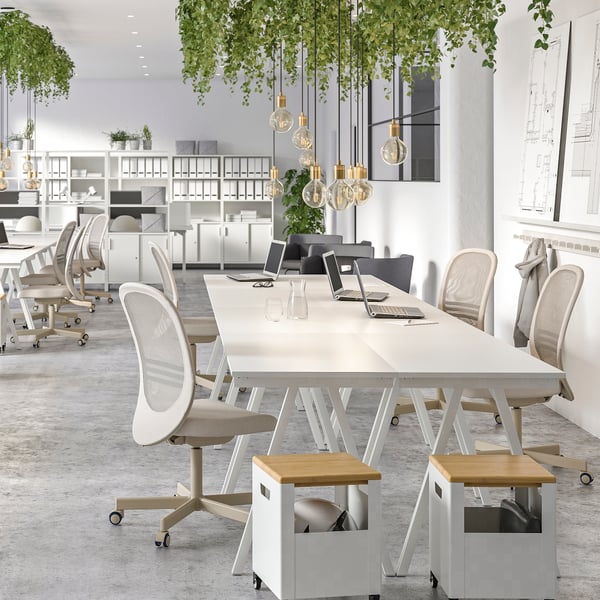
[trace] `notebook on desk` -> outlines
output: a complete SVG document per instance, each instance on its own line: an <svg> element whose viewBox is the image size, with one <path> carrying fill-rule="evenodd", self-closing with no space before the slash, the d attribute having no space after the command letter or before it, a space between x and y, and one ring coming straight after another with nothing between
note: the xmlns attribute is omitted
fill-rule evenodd
<svg viewBox="0 0 600 600"><path fill-rule="evenodd" d="M227 277L236 281L245 282L270 281L275 281L279 274L286 246L285 242L277 240L272 240L262 273L254 273L228 274Z"/></svg>
<svg viewBox="0 0 600 600"><path fill-rule="evenodd" d="M336 257L334 251L328 251L322 255L322 257L332 294L335 300L346 301L362 301L363 297L359 290L348 290L343 288L342 282ZM372 302L377 302L382 301L390 295L386 292L366 292L367 299Z"/></svg>
<svg viewBox="0 0 600 600"><path fill-rule="evenodd" d="M23 249L29 249L34 246L31 244L19 244L9 243L4 224L1 220L0 223L0 249L18 250Z"/></svg>
<svg viewBox="0 0 600 600"><path fill-rule="evenodd" d="M418 307L404 306L376 305L369 304L357 262L355 260L354 268L358 281L364 304L368 315L373 318L386 318L409 319L423 319L425 315Z"/></svg>

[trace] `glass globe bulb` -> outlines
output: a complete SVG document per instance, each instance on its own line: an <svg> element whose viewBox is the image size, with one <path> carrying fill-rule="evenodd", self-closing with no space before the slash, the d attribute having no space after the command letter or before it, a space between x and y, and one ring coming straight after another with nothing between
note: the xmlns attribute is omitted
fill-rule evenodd
<svg viewBox="0 0 600 600"><path fill-rule="evenodd" d="M41 181L38 177L36 172L34 170L34 175L32 179L31 178L32 186L32 190L36 190L40 189L41 185Z"/></svg>
<svg viewBox="0 0 600 600"><path fill-rule="evenodd" d="M297 148L301 150L311 149L313 140L313 135L307 126L307 118L305 114L301 113L298 118L299 128L292 134L292 144Z"/></svg>
<svg viewBox="0 0 600 600"><path fill-rule="evenodd" d="M30 159L30 155L28 154L26 155L26 159L24 162L22 166L22 172L25 173L29 173L29 172L34 170L34 166Z"/></svg>
<svg viewBox="0 0 600 600"><path fill-rule="evenodd" d="M321 169L319 165L313 164L310 168L311 181L303 188L302 197L305 204L312 208L322 208L325 204L327 197L327 187L321 180Z"/></svg>
<svg viewBox="0 0 600 600"><path fill-rule="evenodd" d="M286 97L281 94L277 96L277 107L270 116L269 123L272 129L279 133L283 133L289 131L293 125L293 118L290 112L286 108Z"/></svg>
<svg viewBox="0 0 600 600"><path fill-rule="evenodd" d="M386 164L394 166L402 164L407 159L408 149L405 143L399 138L400 125L393 120L389 127L389 136L388 138L381 148L381 157Z"/></svg>
<svg viewBox="0 0 600 600"><path fill-rule="evenodd" d="M264 193L267 198L275 200L281 198L284 192L284 188L282 182L278 178L278 169L275 165L271 168L270 175L271 179L265 183L264 189Z"/></svg>
<svg viewBox="0 0 600 600"><path fill-rule="evenodd" d="M5 172L2 170L0 170L0 192L5 191L8 187L8 183L6 179L5 178Z"/></svg>
<svg viewBox="0 0 600 600"><path fill-rule="evenodd" d="M368 182L364 180L358 180L353 182L352 186L353 196L353 200L356 206L360 206L364 205L373 195L373 189L372 185Z"/></svg>
<svg viewBox="0 0 600 600"><path fill-rule="evenodd" d="M346 181L346 170L345 166L339 160L334 167L334 182L328 187L327 201L327 205L331 208L338 211L345 209L352 205L353 199L353 193L352 188Z"/></svg>
<svg viewBox="0 0 600 600"><path fill-rule="evenodd" d="M299 156L299 164L306 168L310 167L314 162L314 154L312 149L307 149L302 152Z"/></svg>
<svg viewBox="0 0 600 600"><path fill-rule="evenodd" d="M6 148L5 155L1 163L1 168L6 171L12 170L13 166L13 161L10 154L10 149Z"/></svg>

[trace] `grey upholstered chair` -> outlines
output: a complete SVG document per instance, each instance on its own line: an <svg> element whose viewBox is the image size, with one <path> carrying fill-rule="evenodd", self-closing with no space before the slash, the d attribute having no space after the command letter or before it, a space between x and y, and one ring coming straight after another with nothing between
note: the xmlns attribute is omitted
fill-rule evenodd
<svg viewBox="0 0 600 600"><path fill-rule="evenodd" d="M334 251L339 268L341 273L352 273L354 260L361 258L374 258L374 249L370 242L364 242L356 244L333 243L321 244L314 244L309 247L308 252L308 256L321 255L326 252L330 251Z"/></svg>
<svg viewBox="0 0 600 600"><path fill-rule="evenodd" d="M311 244L334 243L342 243L343 239L342 235L332 234L292 234L288 237L282 267L284 273L291 270L300 271L300 267L302 258L308 256L308 250Z"/></svg>
<svg viewBox="0 0 600 600"><path fill-rule="evenodd" d="M386 282L408 293L410 292L411 279L414 257L411 255L403 254L398 257L392 258L360 258L356 260L361 274L368 274L373 275Z"/></svg>
<svg viewBox="0 0 600 600"><path fill-rule="evenodd" d="M127 510L150 509L173 509L161 521L154 545L168 547L170 543L169 529L195 511L205 511L244 523L248 517L248 510L239 506L251 504L251 493L217 494L205 495L203 489L203 447L224 444L239 435L273 431L276 424L276 417L253 412L212 399L195 399L195 378L187 335L176 307L160 290L140 283L125 283L120 287L119 294L135 343L139 368L139 388L132 429L134 441L143 447L166 442L174 446L186 445L190 447L190 487L177 484L176 495L152 497L117 498L114 511L110 513L109 520L114 525L119 525Z"/></svg>

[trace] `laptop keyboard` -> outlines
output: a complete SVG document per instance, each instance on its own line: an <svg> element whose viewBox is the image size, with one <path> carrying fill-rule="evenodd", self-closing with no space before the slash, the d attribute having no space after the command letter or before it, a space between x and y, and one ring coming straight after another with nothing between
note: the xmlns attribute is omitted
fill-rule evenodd
<svg viewBox="0 0 600 600"><path fill-rule="evenodd" d="M371 307L375 313L376 312L386 314L394 314L405 315L406 311L402 307L386 305L378 305L374 307Z"/></svg>

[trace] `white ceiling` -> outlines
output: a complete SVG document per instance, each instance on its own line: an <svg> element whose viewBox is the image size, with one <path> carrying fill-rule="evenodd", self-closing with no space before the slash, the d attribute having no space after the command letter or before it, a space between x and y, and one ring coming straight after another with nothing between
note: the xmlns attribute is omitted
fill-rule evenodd
<svg viewBox="0 0 600 600"><path fill-rule="evenodd" d="M182 60L176 15L177 0L0 0L0 7L11 6L28 14L33 23L49 27L57 44L62 45L75 63L77 77L87 79L125 78L130 79L157 78L181 78ZM141 44L143 48L136 48L136 44Z"/></svg>

